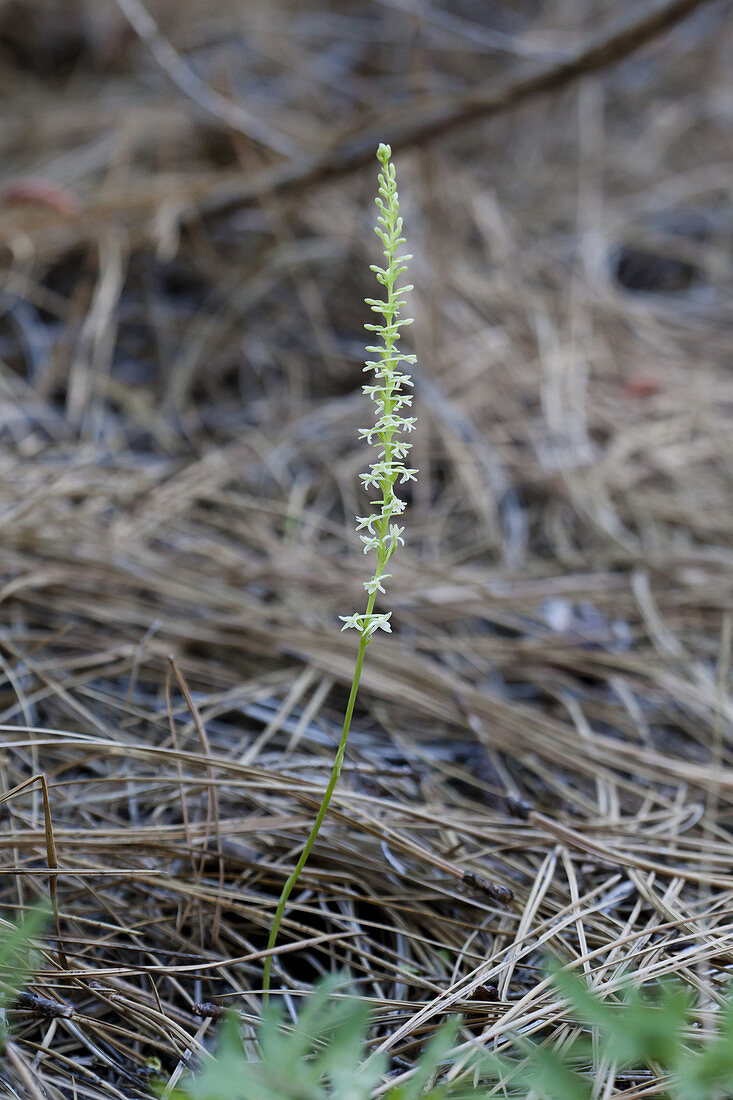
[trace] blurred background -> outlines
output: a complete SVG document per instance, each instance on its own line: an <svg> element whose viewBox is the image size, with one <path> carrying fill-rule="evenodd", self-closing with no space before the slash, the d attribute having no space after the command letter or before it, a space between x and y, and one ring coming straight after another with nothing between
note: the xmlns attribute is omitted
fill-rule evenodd
<svg viewBox="0 0 733 1100"><path fill-rule="evenodd" d="M489 94L564 61L653 6L566 0L433 4L415 0L374 0L334 4L180 2L5 0L0 7L0 74L4 97L0 222L4 284L0 328L4 440L34 462L13 468L24 498L52 452L125 459L161 482L180 459L250 438L268 441L242 469L341 523L353 509L353 425L366 415L359 394L368 263L374 261L371 136L394 140L411 251L423 425L417 444L423 474L412 515L412 549L423 561L523 565L534 556L572 560L595 552L630 555L727 540L731 241L731 19L727 3L706 3L640 50L492 117L460 125L468 97ZM413 139L428 118L443 111L449 120L435 140ZM319 182L308 163L321 157L333 178ZM350 468L334 483L333 463L346 459Z"/></svg>
<svg viewBox="0 0 733 1100"><path fill-rule="evenodd" d="M452 569L487 569L492 579L589 570L659 570L689 585L693 560L717 570L731 544L731 256L731 11L724 1L654 6L567 0L434 4L416 0L373 0L335 4L182 2L5 0L0 6L0 75L6 107L0 130L1 389L5 560L12 583L36 562L120 562L150 549L208 570L212 556L197 549L198 535L220 539L211 525L216 496L231 489L272 503L266 523L233 538L214 574L233 569L241 591L264 562L293 577L298 596L260 584L276 618L327 622L359 593L350 515L359 510L355 475L367 459L353 432L369 413L361 394L365 309L377 241L372 235L376 140L393 140L413 261L411 349L418 353L416 460L422 472L410 513L410 547L394 598L415 603L434 584L450 608ZM556 602L538 604L549 629L596 630L609 616L591 603ZM529 97L521 89L539 73L559 72L594 41L613 43L594 73L580 68ZM642 26L651 11L677 9L665 28L617 43L618 26ZM191 521L192 507L205 527L181 542L156 524ZM709 626L714 637L723 593L717 588ZM671 633L683 614L675 595ZM604 581L597 596L617 604ZM322 569L337 558L346 572Z"/></svg>
<svg viewBox="0 0 733 1100"><path fill-rule="evenodd" d="M558 843L548 826L509 820L503 798L508 793L591 830L600 848L629 845L681 861L676 897L697 906L701 859L711 907L694 909L710 955L716 950L716 897L730 890L723 850L733 806L728 681L733 609L733 140L733 18L728 0L658 5L612 0L0 0L0 723L20 747L3 762L8 786L41 769L54 776L53 810L68 865L100 866L123 843L127 866L164 869L171 893L145 875L66 890L65 913L112 920L118 913L169 916L181 951L244 954L263 944L284 873L324 781L354 659L336 616L361 609L364 563L351 518L362 511L357 475L371 460L355 433L372 415L360 391L371 274L377 141L392 141L415 286L407 350L417 352L415 463L420 469L388 598L396 633L370 649L343 790L378 821L508 885L545 920L578 897L561 873L546 896L532 884ZM371 917L407 939L376 938L368 964L346 942L341 956L397 1008L432 996L516 933L515 917L445 889L408 848L390 864L375 833L354 824L344 802L325 830L314 867L333 892L285 936L342 927L356 891L371 895ZM187 820L189 850L208 844L204 750L237 764L217 789L222 820L246 831L248 814L260 822L225 873L200 864L198 894L181 907L190 869L177 825ZM594 915L580 941L567 932L562 951L618 950L628 894L618 889L619 918ZM9 818L27 839L24 860L43 849L39 805L18 800ZM610 869L564 837L582 891L599 891ZM419 883L415 909L381 909L387 874ZM139 942L120 927L115 944L95 948L95 966L120 963ZM462 951L478 907L488 922L455 964L411 933ZM658 973L686 967L665 930L654 940ZM313 949L282 981L307 982L333 947ZM258 985L259 962L231 968L229 992ZM160 989L187 1028L185 977ZM220 924L222 890L249 898L234 922ZM170 949L172 931L158 924L146 942ZM434 984L394 970L394 951ZM79 960L88 949L88 927L74 924ZM150 746L180 750L183 773ZM672 14L655 32L644 22L657 9ZM535 971L518 969L512 980L531 989ZM590 42L610 44L579 63Z"/></svg>

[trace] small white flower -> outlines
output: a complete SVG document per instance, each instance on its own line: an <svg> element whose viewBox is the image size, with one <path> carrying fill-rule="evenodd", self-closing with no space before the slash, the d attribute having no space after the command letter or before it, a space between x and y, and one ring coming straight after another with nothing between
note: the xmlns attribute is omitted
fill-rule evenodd
<svg viewBox="0 0 733 1100"><path fill-rule="evenodd" d="M363 586L370 595L375 593L378 591L384 594L385 590L382 586L382 581L391 576L391 574L384 574L376 575L368 581L363 583Z"/></svg>
<svg viewBox="0 0 733 1100"><path fill-rule="evenodd" d="M389 622L392 612L385 613L387 614L378 613L370 615L360 614L355 614L348 616L338 616L344 623L341 631L351 628L357 629L365 637L370 638L375 633L377 629L382 629L391 634L391 626Z"/></svg>
<svg viewBox="0 0 733 1100"><path fill-rule="evenodd" d="M386 432L393 432L401 427L402 422L401 418L397 417L392 414L388 414L381 417L378 421L373 431L377 431L381 433Z"/></svg>
<svg viewBox="0 0 733 1100"><path fill-rule="evenodd" d="M401 442L393 444L393 454L397 457L402 458L406 457L410 449L412 449L411 444Z"/></svg>
<svg viewBox="0 0 733 1100"><path fill-rule="evenodd" d="M364 488L367 489L371 487L379 488L379 477L375 475L373 467L369 472L359 475Z"/></svg>
<svg viewBox="0 0 733 1100"><path fill-rule="evenodd" d="M372 504L381 508L381 519L389 518L394 515L398 515L405 511L406 503L393 495L389 501L371 501Z"/></svg>
<svg viewBox="0 0 733 1100"><path fill-rule="evenodd" d="M389 620L391 616L391 612L384 614L373 614L370 616L363 616L364 621L362 631L367 637L371 637L375 633L377 629L382 629L391 634L391 627Z"/></svg>

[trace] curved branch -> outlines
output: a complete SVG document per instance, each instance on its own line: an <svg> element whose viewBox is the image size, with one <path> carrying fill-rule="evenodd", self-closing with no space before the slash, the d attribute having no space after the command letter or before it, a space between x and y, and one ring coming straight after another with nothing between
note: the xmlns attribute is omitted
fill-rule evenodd
<svg viewBox="0 0 733 1100"><path fill-rule="evenodd" d="M346 140L324 153L291 162L260 174L233 192L211 196L199 208L204 215L223 215L233 212L265 195L283 195L304 190L334 178L349 174L371 164L379 142L386 142L397 152L434 140L459 128L504 112L526 101L548 92L555 91L590 73L604 69L620 61L681 21L710 0L667 0L637 18L627 21L619 28L594 39L574 55L559 62L549 63L533 75L513 80L496 89L482 88L429 107L418 114L381 124L378 130L370 129Z"/></svg>
<svg viewBox="0 0 733 1100"><path fill-rule="evenodd" d="M213 90L199 77L165 37L140 0L117 0L118 7L141 40L145 42L157 63L179 90L205 111L230 128L259 142L274 151L287 155L294 153L295 144L290 138L275 129L237 103L230 101Z"/></svg>

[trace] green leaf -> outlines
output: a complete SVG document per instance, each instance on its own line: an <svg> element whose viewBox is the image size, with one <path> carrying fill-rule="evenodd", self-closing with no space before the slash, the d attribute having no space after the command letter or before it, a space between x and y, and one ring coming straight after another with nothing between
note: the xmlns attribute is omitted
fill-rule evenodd
<svg viewBox="0 0 733 1100"><path fill-rule="evenodd" d="M461 1018L455 1018L446 1021L440 1028L427 1045L420 1058L412 1078L402 1086L398 1094L400 1100L418 1100L425 1095L425 1091L427 1084L447 1055L454 1043L461 1025ZM433 1090L430 1095L437 1097L445 1094L444 1090Z"/></svg>
<svg viewBox="0 0 733 1100"><path fill-rule="evenodd" d="M218 1040L215 1056L204 1063L198 1075L188 1082L186 1094L194 1100L249 1100L257 1094L251 1090L248 1071L248 1064L238 1030L237 1019L235 1013L228 1013L219 1029Z"/></svg>
<svg viewBox="0 0 733 1100"><path fill-rule="evenodd" d="M625 1066L654 1061L673 1068L682 1044L682 1033L690 1018L691 994L679 983L668 982L660 984L654 992L647 995L629 986L625 990L623 1003L619 1005L603 1002L591 992L582 980L566 971L557 970L554 975L555 984L584 1023L599 1027L602 1035L604 1052L613 1061Z"/></svg>
<svg viewBox="0 0 733 1100"><path fill-rule="evenodd" d="M38 906L28 911L16 924L0 926L0 1009L5 1007L29 981L35 968L34 954L32 940L40 933L48 918L48 907ZM0 1027L0 1050L4 1049L7 1038L7 1028L3 1023Z"/></svg>
<svg viewBox="0 0 733 1100"><path fill-rule="evenodd" d="M719 1013L717 1035L696 1052L683 1047L677 1060L674 1094L682 1100L697 1100L701 1097L717 1097L721 1092L730 1092L733 1088L733 1000L729 991L728 998Z"/></svg>
<svg viewBox="0 0 733 1100"><path fill-rule="evenodd" d="M366 1006L354 997L334 996L342 980L337 975L320 984L302 1005L299 1020L291 1027L276 1008L268 1009L259 1028L261 1061L248 1062L233 1015L227 1018L221 1030L215 1054L171 1096L171 1100L369 1100L382 1083L387 1061L366 1056L369 1019ZM556 975L557 985L582 1023L598 1027L602 1058L619 1065L658 1064L671 1079L667 1094L677 1100L718 1100L733 1092L733 999L729 998L721 1010L715 1037L704 1042L690 1030L691 992L680 983L664 982L650 992L627 988L620 1003L602 1002L579 978L566 972ZM411 1077L387 1090L384 1100L466 1100L498 1095L525 1100L529 1093L543 1100L590 1100L593 1091L590 1076L594 1053L591 1044L580 1038L561 1050L518 1035L512 1056L483 1051L464 1066L463 1082L429 1085L436 1071L447 1062L461 1023L456 1018L439 1029L416 1062ZM465 1078L486 1083L486 1087L465 1084Z"/></svg>
<svg viewBox="0 0 733 1100"><path fill-rule="evenodd" d="M590 1100L592 1093L591 1083L568 1066L566 1058L551 1048L535 1044L523 1044L525 1054L529 1054L531 1067L523 1076L524 1081L544 1100Z"/></svg>

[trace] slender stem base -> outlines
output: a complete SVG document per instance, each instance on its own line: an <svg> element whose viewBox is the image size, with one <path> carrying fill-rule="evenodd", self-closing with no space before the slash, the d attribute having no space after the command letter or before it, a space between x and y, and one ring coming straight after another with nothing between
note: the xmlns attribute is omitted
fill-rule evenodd
<svg viewBox="0 0 733 1100"><path fill-rule="evenodd" d="M327 812L334 791L340 775L360 680L367 645L370 638L361 635L351 688L347 704L341 736L330 778L315 820L302 853L293 871L284 885L278 904L268 940L268 950L274 948L289 897L307 861ZM269 997L272 955L265 957L263 977L263 1009L267 1004ZM369 602L371 606L368 611L373 607L374 597Z"/></svg>

